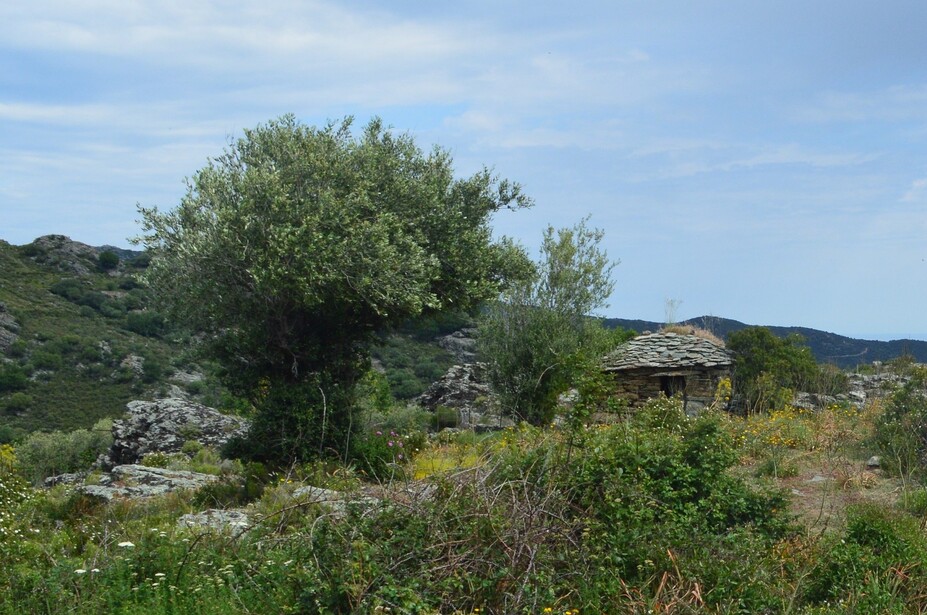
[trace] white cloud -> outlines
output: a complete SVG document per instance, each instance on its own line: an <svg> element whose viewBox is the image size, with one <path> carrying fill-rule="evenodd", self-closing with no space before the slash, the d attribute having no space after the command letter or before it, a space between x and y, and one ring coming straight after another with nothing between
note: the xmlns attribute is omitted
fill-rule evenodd
<svg viewBox="0 0 927 615"><path fill-rule="evenodd" d="M57 124L97 124L105 121L114 115L114 108L108 105L86 104L74 105L4 102L0 101L0 121L4 120L19 122L35 122Z"/></svg>
<svg viewBox="0 0 927 615"><path fill-rule="evenodd" d="M900 200L907 203L927 202L927 178L921 178L912 181L910 187L903 195Z"/></svg>
<svg viewBox="0 0 927 615"><path fill-rule="evenodd" d="M271 0L260 3L242 1L160 2L156 6L147 3L96 1L73 2L60 0L40 3L4 3L0 15L0 37L5 47L143 58L170 65L210 65L232 70L267 65L269 60L279 61L278 71L300 71L305 67L365 63L382 67L400 63L432 63L480 47L490 52L480 31L462 26L395 18L386 12L358 12L345 9L335 3L299 0Z"/></svg>
<svg viewBox="0 0 927 615"><path fill-rule="evenodd" d="M894 121L915 119L927 120L927 83L912 83L866 92L849 92L831 91L820 94L814 102L794 108L789 115L795 120L809 122L845 122Z"/></svg>

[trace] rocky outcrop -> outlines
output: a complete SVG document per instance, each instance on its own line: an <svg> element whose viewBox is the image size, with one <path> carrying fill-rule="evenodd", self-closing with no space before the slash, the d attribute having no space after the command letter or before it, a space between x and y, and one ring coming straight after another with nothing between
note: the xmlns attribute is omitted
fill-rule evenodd
<svg viewBox="0 0 927 615"><path fill-rule="evenodd" d="M177 525L184 528L198 528L219 531L246 532L251 526L251 520L244 511L235 509L209 509L202 512L182 515L178 520Z"/></svg>
<svg viewBox="0 0 927 615"><path fill-rule="evenodd" d="M833 396L803 392L796 392L793 398L792 405L809 410L820 410L837 403L848 403L857 407L862 407L870 400L884 397L910 380L909 376L892 372L871 374L848 374L848 391Z"/></svg>
<svg viewBox="0 0 927 615"><path fill-rule="evenodd" d="M473 363L476 359L476 342L475 337L476 329L472 328L465 328L442 337L437 340L438 345L450 353L458 363L465 364Z"/></svg>
<svg viewBox="0 0 927 615"><path fill-rule="evenodd" d="M63 235L46 235L36 239L30 245L39 252L41 258L46 264L54 266L62 271L82 276L89 275L95 267L99 252L96 248L73 240Z"/></svg>
<svg viewBox="0 0 927 615"><path fill-rule="evenodd" d="M78 487L78 492L109 501L118 498L144 498L163 495L169 492L179 490L195 490L219 479L219 476L179 470L172 470L131 464L115 466L109 473L103 475L96 484L85 484Z"/></svg>
<svg viewBox="0 0 927 615"><path fill-rule="evenodd" d="M513 424L509 419L500 416L492 397L487 375L487 366L481 362L452 366L440 380L432 384L416 401L422 407L434 411L442 407L457 410L461 427L481 430L507 427Z"/></svg>
<svg viewBox="0 0 927 615"><path fill-rule="evenodd" d="M0 301L0 353L4 353L8 351L15 341L18 339L19 325L4 303Z"/></svg>
<svg viewBox="0 0 927 615"><path fill-rule="evenodd" d="M245 419L226 415L208 407L181 399L171 398L152 401L132 401L127 406L127 415L122 419L114 422L112 430L113 444L108 452L96 464L105 470L120 465L137 463L145 454L156 452L171 453L179 452L186 441L193 440L207 446L220 447L233 437L244 435L250 425Z"/></svg>

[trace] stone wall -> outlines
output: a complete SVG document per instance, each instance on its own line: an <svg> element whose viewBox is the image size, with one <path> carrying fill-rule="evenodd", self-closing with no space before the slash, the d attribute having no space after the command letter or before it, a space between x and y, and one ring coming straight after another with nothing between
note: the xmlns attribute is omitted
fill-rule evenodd
<svg viewBox="0 0 927 615"><path fill-rule="evenodd" d="M711 404L714 399L718 384L722 378L730 377L730 369L726 368L697 368L673 370L662 368L642 368L612 372L615 383L614 388L615 396L627 402L631 409L640 407L649 399L658 397L667 387L671 390L681 385L684 378L684 387L680 392L687 412L694 413Z"/></svg>

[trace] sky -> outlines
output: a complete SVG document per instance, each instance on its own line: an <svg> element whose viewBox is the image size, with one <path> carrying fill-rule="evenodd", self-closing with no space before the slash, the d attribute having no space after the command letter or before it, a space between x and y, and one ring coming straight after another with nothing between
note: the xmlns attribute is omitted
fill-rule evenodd
<svg viewBox="0 0 927 615"><path fill-rule="evenodd" d="M927 338L927 4L921 0L778 0L628 0L556 2L424 1L204 0L39 0L0 3L0 239L19 245L53 232L93 245L125 246L139 231L137 205L173 209L186 191L185 180L247 129L289 112L311 126L353 115L359 126L375 115L427 149L436 144L450 151L461 178L489 165L500 176L519 182L536 203L532 209L497 215L493 228L536 253L544 228L572 226L585 216L606 234L602 245L615 262L615 291L603 316L664 321L673 304L677 321L709 314L755 324L810 327L866 339Z"/></svg>

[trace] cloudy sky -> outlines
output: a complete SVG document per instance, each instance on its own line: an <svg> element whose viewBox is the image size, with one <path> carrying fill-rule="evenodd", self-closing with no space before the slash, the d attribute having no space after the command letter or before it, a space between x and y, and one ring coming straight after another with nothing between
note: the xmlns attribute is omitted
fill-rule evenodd
<svg viewBox="0 0 927 615"><path fill-rule="evenodd" d="M172 208L184 191L184 180L244 129L289 112L311 125L353 114L361 124L374 115L428 147L435 143L451 150L461 176L487 165L522 184L537 206L497 218L495 228L536 251L544 226L570 226L586 215L605 232L608 254L620 262L608 316L664 320L668 300L679 302L677 319L714 314L754 324L802 325L858 337L927 339L927 3L922 0L758 1L638 0L556 3L461 0L457 2L264 0L127 1L121 0L39 0L0 3L0 238L21 245L42 234L61 233L87 243L124 245L138 230L136 204Z"/></svg>

